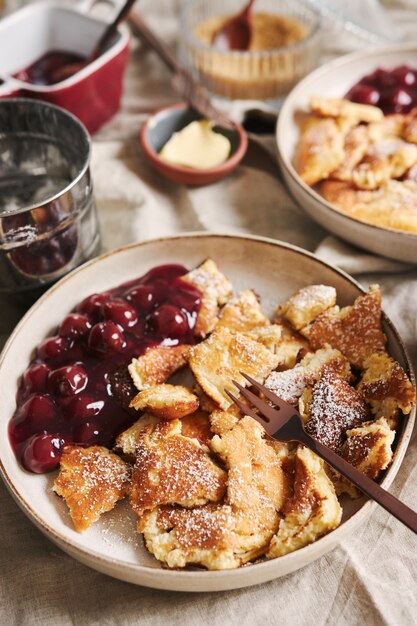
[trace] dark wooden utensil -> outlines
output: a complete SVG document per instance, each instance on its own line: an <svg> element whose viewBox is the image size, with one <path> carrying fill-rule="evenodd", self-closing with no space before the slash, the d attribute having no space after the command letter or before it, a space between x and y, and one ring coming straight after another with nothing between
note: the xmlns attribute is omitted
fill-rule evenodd
<svg viewBox="0 0 417 626"><path fill-rule="evenodd" d="M143 21L136 13L132 13L129 19L129 21L136 35L151 48L152 48L174 75L172 83L175 89L181 96L186 101L205 118L213 121L222 128L231 129L235 128L232 122L224 113L213 106L206 89L196 82L186 70L179 65L174 54L171 50Z"/></svg>
<svg viewBox="0 0 417 626"><path fill-rule="evenodd" d="M242 11L226 22L220 30L215 35L213 39L212 44L216 47L223 50L239 50L244 51L249 49L252 36L252 8L255 0L250 0Z"/></svg>
<svg viewBox="0 0 417 626"><path fill-rule="evenodd" d="M274 409L256 394L234 381L242 396L258 409L259 414L239 399L227 391L226 392L243 413L250 416L261 424L269 435L280 441L297 441L308 447L341 474L355 485L365 494L373 499L410 529L417 534L417 513L401 502L395 497L328 448L305 432L300 414L295 408L277 396L264 386L260 384L248 375L241 373L244 378L256 389L275 405Z"/></svg>
<svg viewBox="0 0 417 626"><path fill-rule="evenodd" d="M126 0L113 20L113 21L108 24L87 60L81 63L73 63L67 64L56 69L52 76L53 83L58 83L73 75L91 63L103 53L106 47L113 37L116 32L118 26L127 16L131 8L135 4L136 0Z"/></svg>

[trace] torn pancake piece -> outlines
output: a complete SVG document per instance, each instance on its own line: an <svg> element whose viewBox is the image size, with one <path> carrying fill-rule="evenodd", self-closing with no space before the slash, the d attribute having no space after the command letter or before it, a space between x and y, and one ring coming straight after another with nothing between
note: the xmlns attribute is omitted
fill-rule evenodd
<svg viewBox="0 0 417 626"><path fill-rule="evenodd" d="M184 507L198 506L210 502L217 502L225 495L227 474L212 458L197 439L186 437L182 434L182 420L160 421L154 426L150 425L141 430L136 447L136 460L132 475L132 484L130 494L130 502L133 510L139 517L147 511L161 505L178 504Z"/></svg>
<svg viewBox="0 0 417 626"><path fill-rule="evenodd" d="M268 544L271 537L277 529L279 519L278 512L282 507L288 494L286 478L281 466L281 461L273 447L268 444L263 427L249 416L245 416L231 429L213 437L210 445L213 451L220 456L228 470L227 501L232 507L235 518L235 532L241 536L240 545L245 546L248 551L255 549L257 553Z"/></svg>
<svg viewBox="0 0 417 626"><path fill-rule="evenodd" d="M287 495L286 477L281 468L281 460L275 450L264 438L264 429L250 417L245 417L221 436L214 437L211 444L212 448L223 460L228 470L227 495L223 504L209 504L189 509L178 507L159 507L143 515L138 524L138 530L143 533L147 547L157 558L171 567L184 567L191 564L200 565L211 570L218 570L235 568L264 554L271 538L278 528L279 512Z"/></svg>
<svg viewBox="0 0 417 626"><path fill-rule="evenodd" d="M133 358L128 367L129 372L136 388L141 391L165 382L179 369L186 365L186 354L191 346L184 344L175 346L159 346L147 349L145 353L137 358Z"/></svg>
<svg viewBox="0 0 417 626"><path fill-rule="evenodd" d="M315 96L310 99L310 104L312 111L326 117L343 118L348 118L353 120L357 123L362 122L376 122L382 120L384 115L381 109L372 105L359 104L346 99L338 98L326 98L319 96Z"/></svg>
<svg viewBox="0 0 417 626"><path fill-rule="evenodd" d="M283 400L296 406L299 399L308 385L313 385L321 376L324 368L330 369L338 374L344 379L348 381L352 378L349 362L338 350L326 346L313 353L307 353L300 362L300 363L291 369L277 372L271 372L265 382L265 386Z"/></svg>
<svg viewBox="0 0 417 626"><path fill-rule="evenodd" d="M198 383L207 395L211 398L222 408L225 410L233 403L225 391L228 390L235 394L237 389L231 381L235 380L245 386L248 384L241 374L242 371L262 383L270 372L277 366L279 359L260 343L241 333L232 332L224 327L217 329L203 342L191 348L188 354L189 365Z"/></svg>
<svg viewBox="0 0 417 626"><path fill-rule="evenodd" d="M160 384L142 391L131 401L130 406L138 410L146 411L162 419L179 419L196 411L199 405L199 399L186 387L179 385Z"/></svg>
<svg viewBox="0 0 417 626"><path fill-rule="evenodd" d="M280 522L278 531L272 539L267 554L267 558L275 558L304 547L335 528L341 523L342 509L339 503L332 483L326 474L323 461L309 449L299 445L296 453L295 464L294 495L285 505L283 511L284 517Z"/></svg>
<svg viewBox="0 0 417 626"><path fill-rule="evenodd" d="M342 448L341 456L347 461L370 478L376 480L385 469L390 465L393 455L392 446L395 436L395 431L390 428L388 423L385 418L381 418L373 422L364 423L359 427L346 432L347 438ZM346 493L354 498L358 497L362 494L350 481L331 470L329 474L334 482L337 494Z"/></svg>
<svg viewBox="0 0 417 626"><path fill-rule="evenodd" d="M195 334L204 338L212 332L218 321L219 307L223 305L228 301L232 294L233 288L230 282L219 270L215 262L211 259L208 259L195 269L180 278L182 280L188 282L197 288L202 294L201 306L199 311L195 328Z"/></svg>
<svg viewBox="0 0 417 626"><path fill-rule="evenodd" d="M171 568L183 568L192 564L204 567L210 570L223 570L236 568L241 565L240 555L237 551L237 538L234 532L234 520L230 506L209 504L205 506L188 509L171 506L157 508L144 514L138 523L138 531L143 534L147 549L160 561L167 564Z"/></svg>
<svg viewBox="0 0 417 626"><path fill-rule="evenodd" d="M369 145L369 136L367 127L363 125L359 125L349 130L344 139L344 149L345 155L342 164L330 174L330 178L342 181L351 181L353 169L361 161L365 154Z"/></svg>
<svg viewBox="0 0 417 626"><path fill-rule="evenodd" d="M350 362L354 367L362 368L365 360L375 352L380 350L384 350L386 338L381 329L381 293L378 285L371 285L369 292L356 298L353 305L345 307L340 310L336 307L327 311L320 315L309 325L302 329L302 333L309 341L312 349L317 350L327 344L339 350Z"/></svg>
<svg viewBox="0 0 417 626"><path fill-rule="evenodd" d="M295 165L298 173L304 182L309 185L313 185L322 180L327 178L329 174L342 164L344 157L344 135L335 120L328 118L323 118L313 115L309 115L302 124L300 137L296 152Z"/></svg>
<svg viewBox="0 0 417 626"><path fill-rule="evenodd" d="M270 321L263 312L256 294L251 290L247 290L239 293L238 295L227 302L220 312L219 316L219 320L216 327L226 327L230 330L238 332L246 332L258 327L269 327Z"/></svg>
<svg viewBox="0 0 417 626"><path fill-rule="evenodd" d="M378 352L371 355L365 362L361 379L357 387L358 391L370 406L372 413L376 419L384 416L391 425L395 427L400 410L405 414L409 414L416 399L415 389L403 368L390 356L384 352Z"/></svg>
<svg viewBox="0 0 417 626"><path fill-rule="evenodd" d="M319 285L310 285L299 290L290 297L288 301L278 307L277 314L285 318L295 330L299 330L313 321L316 317L336 304L336 289L330 286L318 284Z"/></svg>
<svg viewBox="0 0 417 626"><path fill-rule="evenodd" d="M118 500L123 499L127 493L130 482L130 467L120 458L102 446L93 446L85 448L68 444L64 449L61 459L59 473L54 482L53 490L66 501L75 528L78 532L85 530L98 519L103 513L113 509Z"/></svg>
<svg viewBox="0 0 417 626"><path fill-rule="evenodd" d="M278 370L285 370L294 367L300 359L300 355L309 350L309 343L302 335L290 327L290 325L283 321L277 321L275 324L271 325L270 329L277 327L281 327L281 335L280 340L276 342L272 350L278 357L279 359ZM266 342L261 339L257 338L258 341L260 341L270 349Z"/></svg>
<svg viewBox="0 0 417 626"><path fill-rule="evenodd" d="M325 368L320 378L311 389L309 400L302 403L306 408L306 414L307 420L305 426L306 432L332 450L339 451L346 437L346 430L359 426L370 418L368 407L360 394L332 369Z"/></svg>

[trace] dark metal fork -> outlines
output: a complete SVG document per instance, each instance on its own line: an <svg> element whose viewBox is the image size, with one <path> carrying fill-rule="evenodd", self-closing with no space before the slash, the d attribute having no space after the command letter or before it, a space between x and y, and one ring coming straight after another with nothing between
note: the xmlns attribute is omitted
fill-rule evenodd
<svg viewBox="0 0 417 626"><path fill-rule="evenodd" d="M299 442L308 447L330 465L338 472L353 483L362 492L373 499L410 529L417 534L417 514L378 484L369 478L326 446L305 432L300 414L293 406L281 399L264 386L246 374L240 373L248 382L274 404L273 408L257 395L233 380L233 382L240 392L242 396L258 409L259 414L246 404L227 391L229 396L245 415L249 415L263 426L268 434L277 440L286 442L293 441Z"/></svg>

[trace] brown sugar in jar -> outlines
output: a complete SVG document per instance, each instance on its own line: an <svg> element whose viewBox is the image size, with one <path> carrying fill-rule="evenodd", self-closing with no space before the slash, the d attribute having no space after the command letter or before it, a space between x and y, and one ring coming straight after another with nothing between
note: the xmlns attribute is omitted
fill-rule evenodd
<svg viewBox="0 0 417 626"><path fill-rule="evenodd" d="M187 15L183 20L184 36L182 40L183 51L201 83L216 95L232 99L255 99L276 100L286 95L301 78L315 67L319 51L319 20L315 15L295 12L290 5L282 13L265 10L253 13L253 31L249 51L227 51L216 49L212 44L215 35L232 16L232 12L226 15L206 13L210 7L205 3L205 13L195 11L187 20ZM196 5L200 2L202 7L205 0L197 0Z"/></svg>

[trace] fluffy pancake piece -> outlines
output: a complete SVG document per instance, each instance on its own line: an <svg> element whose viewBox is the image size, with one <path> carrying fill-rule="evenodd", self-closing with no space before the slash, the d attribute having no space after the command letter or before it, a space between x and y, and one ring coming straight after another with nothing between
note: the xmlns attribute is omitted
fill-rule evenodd
<svg viewBox="0 0 417 626"><path fill-rule="evenodd" d="M346 436L346 431L359 425L369 419L369 411L361 395L341 377L331 369L325 368L320 378L311 389L311 396L308 402L303 402L307 409L306 413L307 419L305 426L306 432L329 448L336 451L340 450Z"/></svg>
<svg viewBox="0 0 417 626"><path fill-rule="evenodd" d="M383 470L387 468L392 459L392 451L391 447L395 437L395 431L391 430L387 422L383 417L373 422L369 422L351 430L347 431L347 438L342 450L342 457L372 479L376 479Z"/></svg>
<svg viewBox="0 0 417 626"><path fill-rule="evenodd" d="M132 426L118 435L114 447L116 451L121 453L130 459L135 460L136 452L136 448L140 437L140 433L148 426L156 426L161 419L151 414L143 414ZM195 413L186 416L181 419L182 425L182 429L181 433L183 436L197 439L202 445L206 445L213 435L210 429L210 423L207 412L198 409Z"/></svg>
<svg viewBox="0 0 417 626"><path fill-rule="evenodd" d="M301 133L296 154L296 167L299 174L303 181L309 185L313 185L329 176L329 174L342 164L344 157L344 135L335 120L328 118L324 118L310 115L305 119L301 129Z"/></svg>
<svg viewBox="0 0 417 626"><path fill-rule="evenodd" d="M370 405L372 413L375 418L385 417L388 421L394 420L394 426L400 410L405 414L409 414L416 399L415 389L404 370L394 359L384 352L378 352L370 356L365 362L361 379L357 388L359 392Z"/></svg>
<svg viewBox="0 0 417 626"><path fill-rule="evenodd" d="M144 390L164 382L179 369L186 365L186 354L191 346L185 344L176 346L158 346L153 348L149 348L145 353L138 358L134 358L128 368L131 377L136 388L140 391Z"/></svg>
<svg viewBox="0 0 417 626"><path fill-rule="evenodd" d="M348 381L351 377L351 372L349 362L339 351L326 346L314 353L307 353L298 365L291 369L278 372L272 372L265 381L265 386L282 399L291 404L296 405L299 399L308 385L313 385L320 377L324 368L331 369Z"/></svg>
<svg viewBox="0 0 417 626"><path fill-rule="evenodd" d="M178 507L159 507L145 514L138 523L138 531L143 533L146 546L151 553L160 561L167 564L171 568L181 568L193 564L203 566L210 570L224 570L239 567L241 561L236 549L237 545L236 536L233 530L234 518L230 506L209 504L203 507L196 507L189 510Z"/></svg>
<svg viewBox="0 0 417 626"><path fill-rule="evenodd" d="M160 560L172 567L184 567L188 564L197 564L213 570L235 568L265 553L271 538L278 528L279 512L287 494L286 477L281 468L281 462L273 447L264 439L264 429L249 417L244 417L220 437L215 435L211 443L212 448L223 460L228 470L227 496L223 504L209 504L188 510L177 507L159 507L141 518L137 527L144 535L147 547Z"/></svg>
<svg viewBox="0 0 417 626"><path fill-rule="evenodd" d="M282 508L287 492L284 474L281 467L280 461L275 451L264 438L265 432L261 425L250 417L245 415L232 429L225 432L220 436L215 434L210 444L213 451L217 453L223 461L228 469L227 500L231 505L236 518L236 532L244 536L254 536L257 532L259 536L259 542L265 543L278 525L278 511Z"/></svg>
<svg viewBox="0 0 417 626"><path fill-rule="evenodd" d="M355 167L363 158L369 145L369 135L367 129L364 125L359 125L349 130L344 139L344 159L341 165L330 174L331 178L334 179L344 181L350 181L352 178L352 172Z"/></svg>
<svg viewBox="0 0 417 626"><path fill-rule="evenodd" d="M331 309L318 316L313 323L302 329L302 334L306 336L313 350L317 350L327 344L339 350L350 362L354 367L362 368L365 360L375 352L384 349L386 338L381 329L381 297L379 285L372 285L367 293L357 297L353 305L345 307L339 311L337 308Z"/></svg>
<svg viewBox="0 0 417 626"><path fill-rule="evenodd" d="M369 148L362 162L352 171L352 180L358 188L367 189L376 189L385 183L391 178L400 178L417 160L417 147L404 141L397 137L390 137L373 144Z"/></svg>
<svg viewBox="0 0 417 626"><path fill-rule="evenodd" d="M195 328L195 334L205 337L212 332L218 321L219 307L223 305L228 301L232 294L233 288L230 282L219 270L215 262L211 259L207 259L205 262L181 278L183 280L195 286L202 294L201 306L199 311Z"/></svg>
<svg viewBox="0 0 417 626"><path fill-rule="evenodd" d="M281 370L289 369L294 367L299 359L301 354L306 352L309 348L308 341L300 334L289 326L291 325L283 321L278 321L269 328L281 327L281 333L280 340L276 342L273 348L273 352L279 357L278 369ZM270 349L266 342L260 341Z"/></svg>
<svg viewBox="0 0 417 626"><path fill-rule="evenodd" d="M395 436L395 431L391 429L385 418L381 418L373 422L364 423L360 427L347 431L347 438L341 450L341 456L370 478L375 480L380 476L381 472L389 466L393 458L392 446ZM362 493L349 481L335 472L330 468L329 473L334 483L337 494L346 493L354 498L359 497Z"/></svg>
<svg viewBox="0 0 417 626"><path fill-rule="evenodd" d="M235 297L228 301L220 313L217 328L225 326L230 330L238 332L243 332L250 331L257 327L265 327L270 325L270 321L263 312L257 297L252 290L247 290L240 293Z"/></svg>
<svg viewBox="0 0 417 626"><path fill-rule="evenodd" d="M232 401L227 395L226 390L236 394L236 388L231 380L235 380L244 385L248 384L240 372L244 372L262 383L271 370L278 365L279 359L260 343L253 340L246 335L232 332L224 327L215 330L209 338L189 350L188 357L189 365L197 381L206 394L225 410L231 405Z"/></svg>
<svg viewBox="0 0 417 626"><path fill-rule="evenodd" d="M413 108L410 112L405 118L405 121L402 130L402 135L404 139L408 142L416 144L417 142L417 108Z"/></svg>
<svg viewBox="0 0 417 626"><path fill-rule="evenodd" d="M93 446L86 448L71 445L65 447L61 458L59 475L55 480L53 490L66 501L75 528L78 532L85 530L99 518L101 514L114 508L117 501L125 497L130 483L130 468L123 460L102 446Z"/></svg>
<svg viewBox="0 0 417 626"><path fill-rule="evenodd" d="M366 105L355 103L345 99L335 98L324 98L320 96L316 96L311 98L310 104L312 111L324 116L349 118L358 122L375 122L383 119L384 115L381 109L371 105Z"/></svg>
<svg viewBox="0 0 417 626"><path fill-rule="evenodd" d="M186 437L182 434L182 420L159 421L155 426L146 426L139 434L136 450L136 461L132 475L132 485L130 493L130 502L133 510L138 516L161 505L176 504L186 507L198 506L206 503L219 501L225 493L227 475L213 460L197 439Z"/></svg>
<svg viewBox="0 0 417 626"><path fill-rule="evenodd" d="M402 181L388 180L379 189L373 190L356 189L351 183L329 180L324 181L321 185L320 190L326 200L338 207L344 212L354 218L371 224L408 232L417 232L417 182L413 178Z"/></svg>
<svg viewBox="0 0 417 626"><path fill-rule="evenodd" d="M299 330L313 321L319 315L336 304L336 288L324 285L310 285L299 290L290 297L288 301L278 307L277 314L285 318L291 325L294 329Z"/></svg>
<svg viewBox="0 0 417 626"><path fill-rule="evenodd" d="M281 556L305 546L337 527L341 523L342 509L339 503L332 483L326 474L323 461L309 449L299 446L296 453L295 464L294 495L285 505L283 511L284 517L280 522L278 531L272 539L266 557L273 558Z"/></svg>
<svg viewBox="0 0 417 626"><path fill-rule="evenodd" d="M165 419L179 419L196 411L199 405L199 399L186 387L179 385L160 384L142 391L131 401L130 406L138 410L145 410L158 417Z"/></svg>
<svg viewBox="0 0 417 626"><path fill-rule="evenodd" d="M160 420L155 416L148 414L143 414L135 423L116 437L114 448L116 452L120 453L128 457L135 459L136 448L141 431L146 427L156 425Z"/></svg>

